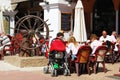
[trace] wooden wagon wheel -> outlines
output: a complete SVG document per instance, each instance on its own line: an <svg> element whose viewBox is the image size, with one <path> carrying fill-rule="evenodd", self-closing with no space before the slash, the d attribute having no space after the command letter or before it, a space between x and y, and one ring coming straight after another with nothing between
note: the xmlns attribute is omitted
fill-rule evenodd
<svg viewBox="0 0 120 80"><path fill-rule="evenodd" d="M22 34L22 37L25 38L27 39L23 39L19 44L20 44L20 48L27 50L33 50L43 45L49 37L49 30L48 26L45 21L43 21L40 17L32 15L29 15L25 16L19 19L16 23L16 25L14 31L16 34L14 35L18 34ZM25 44L27 43L30 45L24 46L24 44Z"/></svg>

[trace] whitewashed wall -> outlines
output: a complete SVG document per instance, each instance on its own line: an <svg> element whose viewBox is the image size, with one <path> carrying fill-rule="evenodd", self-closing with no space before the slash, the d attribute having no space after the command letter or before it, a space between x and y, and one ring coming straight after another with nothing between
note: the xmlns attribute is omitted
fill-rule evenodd
<svg viewBox="0 0 120 80"><path fill-rule="evenodd" d="M49 2L49 4L48 5L44 3L40 3L40 6L42 6L44 10L44 20L46 21L48 18L48 22L47 23L52 25L49 25L49 29L52 30L54 31L52 32L50 32L50 36L53 37L49 39L51 40L56 37L56 35L61 29L61 13L72 13L73 10L75 6L75 3L72 3L71 6L68 6L68 2L67 2L64 0L45 0ZM64 33L67 34L64 36L68 36L68 33Z"/></svg>

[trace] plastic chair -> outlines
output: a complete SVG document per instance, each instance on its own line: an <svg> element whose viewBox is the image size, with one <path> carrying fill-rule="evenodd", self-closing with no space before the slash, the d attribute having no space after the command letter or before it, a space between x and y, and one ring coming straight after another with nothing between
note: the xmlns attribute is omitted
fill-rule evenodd
<svg viewBox="0 0 120 80"><path fill-rule="evenodd" d="M77 59L75 61L76 72L78 76L83 72L82 70L87 70L88 72L89 76L90 74L89 61L89 57L92 51L91 47L87 45L84 45L80 47L76 56L77 56ZM87 69L86 68L87 66ZM84 68L85 69L83 69L83 68Z"/></svg>
<svg viewBox="0 0 120 80"><path fill-rule="evenodd" d="M102 45L103 46L98 46L96 49L95 54L94 52L95 56L93 56L90 60L90 61L93 65L94 69L94 73L96 74L98 70L99 64L100 62L103 66L103 69L106 74L105 61L105 57L108 50L108 48L106 46Z"/></svg>

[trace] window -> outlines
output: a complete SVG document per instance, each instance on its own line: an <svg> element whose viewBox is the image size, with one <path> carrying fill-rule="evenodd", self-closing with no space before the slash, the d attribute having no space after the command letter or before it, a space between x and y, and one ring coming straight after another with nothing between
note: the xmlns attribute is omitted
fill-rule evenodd
<svg viewBox="0 0 120 80"><path fill-rule="evenodd" d="M72 17L71 13L61 13L61 30L66 31L70 31L71 29L71 23Z"/></svg>

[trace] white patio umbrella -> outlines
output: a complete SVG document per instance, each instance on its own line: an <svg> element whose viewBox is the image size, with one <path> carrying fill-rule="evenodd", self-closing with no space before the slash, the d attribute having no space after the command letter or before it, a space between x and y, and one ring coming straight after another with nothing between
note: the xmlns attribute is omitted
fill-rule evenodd
<svg viewBox="0 0 120 80"><path fill-rule="evenodd" d="M84 13L83 5L82 4L81 0L78 0L76 5L75 8L75 16L74 29L73 35L76 39L78 42L83 42L87 41L87 37L85 24Z"/></svg>

